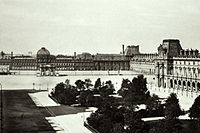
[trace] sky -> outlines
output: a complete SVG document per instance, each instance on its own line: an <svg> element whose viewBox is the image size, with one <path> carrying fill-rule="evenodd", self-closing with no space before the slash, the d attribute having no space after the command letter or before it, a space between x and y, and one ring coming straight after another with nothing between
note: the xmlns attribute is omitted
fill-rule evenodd
<svg viewBox="0 0 200 133"><path fill-rule="evenodd" d="M19 53L25 54L30 51L35 54L41 47L45 47L49 50L51 54L56 54L73 55L74 52L80 53L84 52L88 52L93 54L98 53L120 53L122 50L122 44L126 46L131 45L139 45L141 53L153 53L157 52L157 47L161 44L163 39L179 39L183 48L187 48L200 49L200 0L0 0L0 51Z"/></svg>

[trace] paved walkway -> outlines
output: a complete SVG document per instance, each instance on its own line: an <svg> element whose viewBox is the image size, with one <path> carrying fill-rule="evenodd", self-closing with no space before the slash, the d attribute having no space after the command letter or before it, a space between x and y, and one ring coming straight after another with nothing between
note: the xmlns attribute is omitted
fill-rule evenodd
<svg viewBox="0 0 200 133"><path fill-rule="evenodd" d="M37 106L40 107L41 110L44 109L50 112L51 116L46 117L46 118L51 125L57 132L58 133L91 133L91 131L84 126L84 120L86 120L86 118L90 116L91 112L97 108L91 108L87 109L83 107L73 107L65 105L61 105L57 104L49 97L48 96L48 92L46 91L42 91L44 92L29 93L30 96Z"/></svg>
<svg viewBox="0 0 200 133"><path fill-rule="evenodd" d="M7 90L3 91L3 131L0 132L7 133L18 133L25 132L53 133L55 132L48 122L45 118L44 113L42 113L29 96L28 93L32 92L31 91L25 90L18 90L6 91Z"/></svg>

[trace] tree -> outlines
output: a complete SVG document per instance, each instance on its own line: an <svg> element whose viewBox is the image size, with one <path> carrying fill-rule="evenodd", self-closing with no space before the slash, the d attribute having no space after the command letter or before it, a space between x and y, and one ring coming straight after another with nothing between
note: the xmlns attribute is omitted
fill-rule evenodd
<svg viewBox="0 0 200 133"><path fill-rule="evenodd" d="M80 90L84 90L85 88L84 84L85 86L85 82L81 80L77 80L75 83L76 84L76 88Z"/></svg>
<svg viewBox="0 0 200 133"><path fill-rule="evenodd" d="M142 120L141 120L140 116L137 116L139 115L135 112L131 110L126 110L125 117L125 123L127 127L126 126L125 133L146 133L148 132L150 128L148 124L147 124Z"/></svg>
<svg viewBox="0 0 200 133"><path fill-rule="evenodd" d="M148 93L147 84L146 77L145 79L143 75L138 75L138 77L137 78L133 78L132 83L132 87L133 85L134 91L138 94L136 95L141 95L145 96L145 94L146 94L150 95Z"/></svg>
<svg viewBox="0 0 200 133"><path fill-rule="evenodd" d="M166 119L177 119L182 113L181 108L180 110L179 100L178 100L176 95L175 93L171 93L167 100L166 99L165 108L165 115Z"/></svg>
<svg viewBox="0 0 200 133"><path fill-rule="evenodd" d="M188 128L186 128L186 133L200 133L200 124L199 120L190 120L190 122L188 124Z"/></svg>
<svg viewBox="0 0 200 133"><path fill-rule="evenodd" d="M123 129L124 125L124 118L122 110L119 107L118 109L118 104L115 100L114 97L103 97L103 98L99 106L97 111L91 114L91 115L88 119L87 117L88 124L92 126L94 128L101 133L109 133L113 132L118 129L121 130ZM121 132L123 131L119 132L117 133L123 133Z"/></svg>
<svg viewBox="0 0 200 133"><path fill-rule="evenodd" d="M82 106L95 106L96 101L95 100L95 99L91 90L85 90L81 91L81 92L79 96L78 101L81 105Z"/></svg>
<svg viewBox="0 0 200 133"><path fill-rule="evenodd" d="M60 82L62 83L59 83L56 85L54 93L52 93L53 96L58 97L58 95L64 92L64 83Z"/></svg>
<svg viewBox="0 0 200 133"><path fill-rule="evenodd" d="M109 110L116 110L118 108L119 104L114 97L110 96L108 97L101 97L101 101L98 107L98 112L100 112L104 114L107 114L108 116L112 116L109 114L108 115Z"/></svg>
<svg viewBox="0 0 200 133"><path fill-rule="evenodd" d="M107 87L109 86L104 86L100 88L99 91L100 95L104 97L106 97L110 95L111 94L113 94L114 90L109 88Z"/></svg>
<svg viewBox="0 0 200 133"><path fill-rule="evenodd" d="M159 101L159 97L156 95L154 93L151 97L147 98L146 102L145 100L146 109L141 109L137 111L136 111L141 118L150 117L163 117L164 115L164 105L160 103L162 102Z"/></svg>
<svg viewBox="0 0 200 133"><path fill-rule="evenodd" d="M98 78L95 83L94 87L95 89L99 89L101 86L101 80L102 79Z"/></svg>
<svg viewBox="0 0 200 133"><path fill-rule="evenodd" d="M90 83L93 82L89 79L85 79L85 85L86 89L90 89L90 87L94 86Z"/></svg>
<svg viewBox="0 0 200 133"><path fill-rule="evenodd" d="M200 120L200 96L198 96L195 100L192 106L189 110L189 117L193 119L197 119Z"/></svg>
<svg viewBox="0 0 200 133"><path fill-rule="evenodd" d="M115 89L114 90L114 86L110 80L108 81L106 81L105 85L99 88L99 92L101 96L105 97L109 96L109 95L114 93Z"/></svg>
<svg viewBox="0 0 200 133"><path fill-rule="evenodd" d="M92 113L90 117L87 118L88 124L101 133L111 133L112 127L113 129L113 124L110 118L107 116L103 114L100 114L96 112L94 113Z"/></svg>
<svg viewBox="0 0 200 133"><path fill-rule="evenodd" d="M127 79L123 79L121 88L118 92L120 96L121 95L123 97L124 101L125 104L130 107L134 104L135 105L143 103L145 103L145 100L149 97L150 97L149 91L147 89L146 83L147 85L146 78L145 79L143 75L138 75L138 76L133 78L132 82L131 82Z"/></svg>
<svg viewBox="0 0 200 133"><path fill-rule="evenodd" d="M159 97L157 95L153 94L152 96L148 98L146 102L147 108L147 110L154 110L159 109L160 105L161 107L161 102L159 101Z"/></svg>
<svg viewBox="0 0 200 133"><path fill-rule="evenodd" d="M106 82L105 84L108 88L109 89L114 91L115 89L114 90L114 85L113 85L111 80L107 81Z"/></svg>
<svg viewBox="0 0 200 133"><path fill-rule="evenodd" d="M5 54L2 50L0 54L2 56L2 58Z"/></svg>
<svg viewBox="0 0 200 133"><path fill-rule="evenodd" d="M118 91L117 93L123 97L124 97L128 94L128 90L131 88L132 84L132 82L128 79L123 79L122 82L121 87Z"/></svg>
<svg viewBox="0 0 200 133"><path fill-rule="evenodd" d="M52 93L52 96L57 99L58 102L62 104L70 105L75 103L76 101L76 96L78 95L78 91L76 90L74 86L63 84L65 83L60 83L56 85L54 93Z"/></svg>
<svg viewBox="0 0 200 133"><path fill-rule="evenodd" d="M158 127L161 133L170 133L172 132L177 133L182 132L183 126L182 128L182 123L177 119L182 113L183 115L183 113L180 108L179 101L175 93L171 93L169 97L167 99L165 105L165 111L164 109L165 116L165 120L162 121L158 124L162 124L158 126L160 127Z"/></svg>
<svg viewBox="0 0 200 133"><path fill-rule="evenodd" d="M151 125L150 133L183 133L183 129L181 121L180 121L177 119L170 119L166 120L160 120L153 125Z"/></svg>
<svg viewBox="0 0 200 133"><path fill-rule="evenodd" d="M68 86L72 86L70 84L70 80L68 79L65 80L65 85Z"/></svg>

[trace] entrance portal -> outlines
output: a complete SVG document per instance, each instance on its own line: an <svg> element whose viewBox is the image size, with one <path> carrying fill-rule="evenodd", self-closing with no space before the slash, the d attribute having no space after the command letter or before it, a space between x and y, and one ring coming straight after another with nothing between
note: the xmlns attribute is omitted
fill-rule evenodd
<svg viewBox="0 0 200 133"><path fill-rule="evenodd" d="M40 76L55 76L55 66L51 65L49 65L41 64L40 67Z"/></svg>

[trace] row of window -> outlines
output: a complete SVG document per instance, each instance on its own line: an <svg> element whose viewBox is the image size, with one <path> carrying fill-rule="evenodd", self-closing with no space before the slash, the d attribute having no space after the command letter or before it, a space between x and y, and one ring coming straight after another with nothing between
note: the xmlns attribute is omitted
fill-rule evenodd
<svg viewBox="0 0 200 133"><path fill-rule="evenodd" d="M13 63L13 66L36 66L36 63Z"/></svg>
<svg viewBox="0 0 200 133"><path fill-rule="evenodd" d="M56 70L74 70L74 68L72 67L60 67L56 68Z"/></svg>
<svg viewBox="0 0 200 133"><path fill-rule="evenodd" d="M131 62L130 65L135 64L145 64L150 65L154 65L154 63L152 62Z"/></svg>
<svg viewBox="0 0 200 133"><path fill-rule="evenodd" d="M35 61L37 60L31 60L23 59L17 60L18 59L14 60L14 63L22 63L20 62L25 63L27 62L28 64L28 62L33 63L37 62Z"/></svg>
<svg viewBox="0 0 200 133"><path fill-rule="evenodd" d="M175 61L174 63L176 64L185 65L200 65L200 61Z"/></svg>
<svg viewBox="0 0 200 133"><path fill-rule="evenodd" d="M130 63L127 62L119 62L121 63L117 62L102 62L98 64L103 65L126 65Z"/></svg>
<svg viewBox="0 0 200 133"><path fill-rule="evenodd" d="M9 63L0 63L0 65L9 65Z"/></svg>
<svg viewBox="0 0 200 133"><path fill-rule="evenodd" d="M54 65L61 66L74 66L74 63L58 63Z"/></svg>
<svg viewBox="0 0 200 133"><path fill-rule="evenodd" d="M38 68L36 67L12 67L13 70L36 70Z"/></svg>

